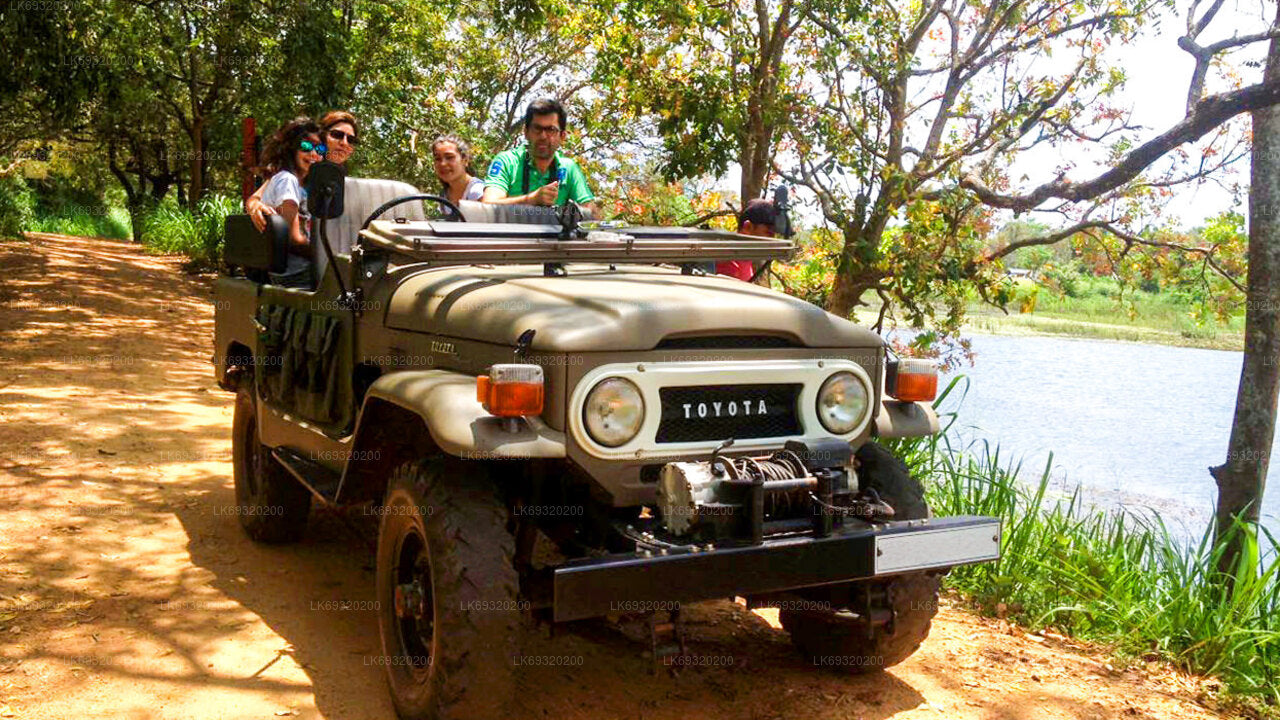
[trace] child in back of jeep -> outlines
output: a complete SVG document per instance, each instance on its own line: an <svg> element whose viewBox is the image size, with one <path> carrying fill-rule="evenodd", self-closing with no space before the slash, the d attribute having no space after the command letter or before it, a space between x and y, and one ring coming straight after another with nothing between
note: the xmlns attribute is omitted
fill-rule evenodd
<svg viewBox="0 0 1280 720"><path fill-rule="evenodd" d="M315 280L309 240L310 215L307 209L305 181L311 166L323 159L327 149L320 139L320 127L307 117L298 117L288 122L272 135L264 151L265 170L271 175L261 196L261 202L271 208L289 224L290 252L284 273L271 273L271 283L290 287L313 287Z"/></svg>

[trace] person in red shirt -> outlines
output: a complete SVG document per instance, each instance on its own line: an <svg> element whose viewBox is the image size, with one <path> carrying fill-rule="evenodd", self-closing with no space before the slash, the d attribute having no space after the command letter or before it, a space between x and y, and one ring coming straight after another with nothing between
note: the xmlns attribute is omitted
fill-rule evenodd
<svg viewBox="0 0 1280 720"><path fill-rule="evenodd" d="M777 213L776 207L773 201L759 198L748 202L738 217L738 232L742 234L763 237L773 237ZM754 271L752 262L747 260L731 260L716 263L716 273L749 282L752 278Z"/></svg>

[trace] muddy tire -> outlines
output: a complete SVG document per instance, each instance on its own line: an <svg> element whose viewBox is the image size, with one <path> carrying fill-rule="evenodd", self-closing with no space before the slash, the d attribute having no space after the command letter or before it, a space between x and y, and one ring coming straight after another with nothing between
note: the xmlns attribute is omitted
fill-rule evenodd
<svg viewBox="0 0 1280 720"><path fill-rule="evenodd" d="M799 610L785 609L780 611L780 623L790 633L793 644L813 665L854 674L879 672L904 660L914 653L929 634L932 619L936 613L940 577L932 574L916 573L896 577L881 590L888 595L886 604L894 617L889 624L870 628L863 618L846 611Z"/></svg>
<svg viewBox="0 0 1280 720"><path fill-rule="evenodd" d="M388 681L398 716L406 720L488 719L506 717L514 689L514 660L522 612L517 575L513 565L514 539L506 529L507 511L483 466L434 458L401 465L390 478L380 521L376 571L379 626Z"/></svg>
<svg viewBox="0 0 1280 720"><path fill-rule="evenodd" d="M258 441L256 402L251 382L242 384L237 393L233 423L233 457L235 494L239 521L246 534L255 541L273 544L297 541L304 533L310 509L311 493L291 476L271 455L270 449Z"/></svg>
<svg viewBox="0 0 1280 720"><path fill-rule="evenodd" d="M882 671L904 660L915 652L928 635L937 609L941 576L934 573L912 573L870 583L860 583L858 588L845 587L804 592L806 600L821 602L831 609L793 609L785 608L780 611L780 622L790 634L793 643L812 664L845 672L858 674ZM922 484L911 476L905 464L881 446L868 442L857 453L860 486L872 488L896 510L894 520L913 520L931 517ZM841 608L852 597L864 599L869 593L878 608L889 610L888 624L873 625L858 611L861 601Z"/></svg>

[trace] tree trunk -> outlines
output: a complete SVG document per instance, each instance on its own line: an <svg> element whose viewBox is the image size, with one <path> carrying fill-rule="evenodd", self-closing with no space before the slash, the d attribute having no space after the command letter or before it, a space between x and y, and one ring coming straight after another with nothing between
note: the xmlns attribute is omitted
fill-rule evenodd
<svg viewBox="0 0 1280 720"><path fill-rule="evenodd" d="M130 181L127 172L117 163L117 146L113 140L108 147L109 169L121 184L126 196L126 207L130 217L132 242L140 242L142 237L142 226L143 220L139 205L143 190L134 186Z"/></svg>
<svg viewBox="0 0 1280 720"><path fill-rule="evenodd" d="M742 207L752 200L761 197L764 184L764 180L767 170L744 163L742 167L742 176L740 184L741 200Z"/></svg>
<svg viewBox="0 0 1280 720"><path fill-rule="evenodd" d="M194 213L199 201L203 197L205 180L204 176L205 144L204 121L203 117L195 116L192 121L190 128L190 137L192 152L190 167L190 178L188 198L188 209Z"/></svg>
<svg viewBox="0 0 1280 720"><path fill-rule="evenodd" d="M1244 357L1226 463L1209 469L1219 489L1216 513L1217 542L1226 542L1218 568L1231 580L1236 574L1249 537L1231 531L1235 516L1252 526L1258 523L1276 422L1277 393L1280 388L1280 213L1280 105L1252 112L1253 131L1245 339ZM1280 39L1271 41L1264 78L1266 82L1280 82Z"/></svg>

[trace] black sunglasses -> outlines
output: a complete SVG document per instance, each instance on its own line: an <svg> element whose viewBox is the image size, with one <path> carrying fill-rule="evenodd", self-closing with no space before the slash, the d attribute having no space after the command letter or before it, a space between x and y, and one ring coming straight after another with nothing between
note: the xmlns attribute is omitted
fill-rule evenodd
<svg viewBox="0 0 1280 720"><path fill-rule="evenodd" d="M340 140L345 139L350 145L354 146L359 143L355 134L346 133L336 129L330 129L328 132L329 137L334 140Z"/></svg>

